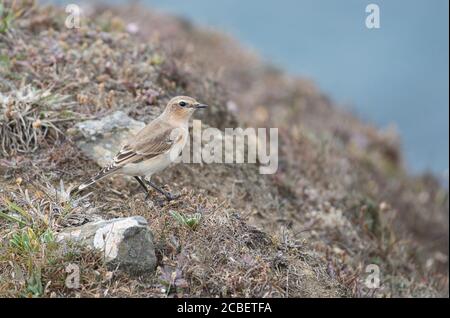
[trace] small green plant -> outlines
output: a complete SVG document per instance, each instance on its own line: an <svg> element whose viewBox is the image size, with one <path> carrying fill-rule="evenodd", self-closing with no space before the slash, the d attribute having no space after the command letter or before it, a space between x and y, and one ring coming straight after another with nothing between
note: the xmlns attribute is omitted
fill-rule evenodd
<svg viewBox="0 0 450 318"><path fill-rule="evenodd" d="M37 253L40 249L40 243L38 237L33 229L28 227L28 228L24 229L17 233L14 233L10 241L10 246L19 253L23 255L26 254L30 254Z"/></svg>
<svg viewBox="0 0 450 318"><path fill-rule="evenodd" d="M26 281L25 288L22 292L22 297L40 297L44 295L44 290L42 281L41 268L52 262L52 254L51 252L56 245L53 232L48 228L43 232L39 229L34 229L28 226L13 233L9 243L9 251L15 255L15 262L16 266L21 267L28 273Z"/></svg>
<svg viewBox="0 0 450 318"><path fill-rule="evenodd" d="M154 65L156 66L160 65L164 63L164 57L156 53L152 55L148 61L150 65Z"/></svg>
<svg viewBox="0 0 450 318"><path fill-rule="evenodd" d="M3 70L5 71L9 69L10 67L11 62L9 57L6 55L2 54L1 56L0 54L0 70L4 69Z"/></svg>
<svg viewBox="0 0 450 318"><path fill-rule="evenodd" d="M11 222L16 223L23 226L27 224L20 219L14 216L8 214L1 211L0 212L0 218L4 219Z"/></svg>
<svg viewBox="0 0 450 318"><path fill-rule="evenodd" d="M32 220L31 216L27 211L5 197L2 198L2 199L7 209L12 212L16 214L14 216L0 212L0 217L17 223L22 226L29 224Z"/></svg>
<svg viewBox="0 0 450 318"><path fill-rule="evenodd" d="M10 246L15 249L22 254L31 254L39 252L42 248L42 244L52 244L54 241L54 234L50 229L46 229L43 233L36 233L36 231L29 227L28 227L16 233L14 233L10 241Z"/></svg>
<svg viewBox="0 0 450 318"><path fill-rule="evenodd" d="M0 196L0 224L10 226L5 238L8 242L4 247L5 253L0 254L0 263L7 263L19 268L24 277L17 289L23 297L42 297L45 293L45 287L48 279L45 275L51 267L60 266L56 263L58 256L58 244L55 238L55 231L65 224L78 222L78 212L82 210L81 197L74 200L70 197L70 187L66 188L61 180L59 187L55 187L49 184L39 184L33 185L39 190L31 193L26 189L19 192L11 192L8 197L4 195ZM81 214L80 219L84 219Z"/></svg>
<svg viewBox="0 0 450 318"><path fill-rule="evenodd" d="M12 10L9 10L4 7L3 3L0 3L0 33L4 33L8 31L10 28L14 19L15 19L15 15Z"/></svg>
<svg viewBox="0 0 450 318"><path fill-rule="evenodd" d="M27 283L26 292L24 296L27 297L40 297L44 294L44 290L42 282L41 272L40 268L34 268L28 278Z"/></svg>
<svg viewBox="0 0 450 318"><path fill-rule="evenodd" d="M175 211L172 210L169 212L171 216L181 224L185 226L186 226L192 230L195 230L198 226L201 219L201 215L200 213L196 213L191 216L185 216L185 215Z"/></svg>

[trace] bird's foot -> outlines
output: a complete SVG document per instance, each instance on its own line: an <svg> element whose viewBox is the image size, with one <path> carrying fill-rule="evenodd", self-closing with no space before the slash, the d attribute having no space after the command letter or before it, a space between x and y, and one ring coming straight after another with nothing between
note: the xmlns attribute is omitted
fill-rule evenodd
<svg viewBox="0 0 450 318"><path fill-rule="evenodd" d="M160 198L162 197L157 197L153 199L151 199L150 192L151 191L149 191L146 196L144 200L146 201L144 202L152 202L153 206L157 206L162 207L166 204L165 203L169 201L168 199Z"/></svg>
<svg viewBox="0 0 450 318"><path fill-rule="evenodd" d="M165 203L167 203L177 199L182 195L179 194L173 194L169 192L163 192L164 198L155 198L152 202L161 207L165 205ZM150 198L150 191L146 194L145 201L148 201Z"/></svg>
<svg viewBox="0 0 450 318"><path fill-rule="evenodd" d="M170 201L178 199L180 196L180 194L173 194L169 192L165 192L164 195L166 199L166 200L170 202Z"/></svg>

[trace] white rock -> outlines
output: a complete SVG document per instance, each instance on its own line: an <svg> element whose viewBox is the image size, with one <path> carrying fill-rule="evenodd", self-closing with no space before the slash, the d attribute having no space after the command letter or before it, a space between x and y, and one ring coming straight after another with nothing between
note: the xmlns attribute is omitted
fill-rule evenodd
<svg viewBox="0 0 450 318"><path fill-rule="evenodd" d="M118 111L99 120L88 120L83 122L77 123L74 127L70 129L70 133L73 137L78 147L90 158L96 161L100 166L104 166L110 162L120 149L123 144L132 136L138 133L146 124L135 120L128 116L123 111Z"/></svg>
<svg viewBox="0 0 450 318"><path fill-rule="evenodd" d="M58 234L56 238L58 242L65 242L72 241L84 244L103 252L106 264L112 268L118 267L132 274L137 274L137 275L154 271L156 264L156 259L153 241L153 236L149 228L146 220L140 216L97 221L85 224L79 227L66 229Z"/></svg>

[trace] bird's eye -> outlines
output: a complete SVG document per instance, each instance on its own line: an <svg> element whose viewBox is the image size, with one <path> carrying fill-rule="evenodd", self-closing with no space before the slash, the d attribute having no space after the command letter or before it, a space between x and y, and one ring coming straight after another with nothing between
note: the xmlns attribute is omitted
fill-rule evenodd
<svg viewBox="0 0 450 318"><path fill-rule="evenodd" d="M179 106L184 107L186 106L186 102L182 101L180 103L179 101Z"/></svg>

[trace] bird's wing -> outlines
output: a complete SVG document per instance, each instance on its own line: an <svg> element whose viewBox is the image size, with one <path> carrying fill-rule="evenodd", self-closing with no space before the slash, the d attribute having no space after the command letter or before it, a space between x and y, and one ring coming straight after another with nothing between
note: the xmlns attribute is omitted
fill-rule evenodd
<svg viewBox="0 0 450 318"><path fill-rule="evenodd" d="M178 129L166 123L159 121L154 121L140 131L135 137L133 142L124 145L117 155L113 159L112 165L117 168L129 163L136 163L141 161L150 159L159 155L165 153L171 149L173 145L177 143L182 137L182 136Z"/></svg>

